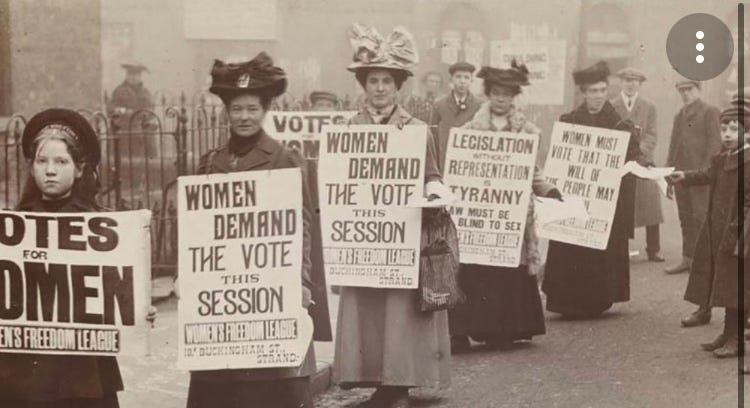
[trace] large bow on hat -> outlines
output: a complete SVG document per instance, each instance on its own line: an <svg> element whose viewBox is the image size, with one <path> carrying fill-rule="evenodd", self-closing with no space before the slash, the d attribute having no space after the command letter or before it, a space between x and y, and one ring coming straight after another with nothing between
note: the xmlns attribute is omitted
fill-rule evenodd
<svg viewBox="0 0 750 408"><path fill-rule="evenodd" d="M250 61L238 63L226 63L220 60L215 60L211 73L212 81L210 92L222 96L241 93L262 94L273 97L283 94L287 87L286 73L279 67L275 66L270 56L266 52L262 52Z"/></svg>
<svg viewBox="0 0 750 408"><path fill-rule="evenodd" d="M364 68L385 68L402 70L412 75L411 71L418 62L418 57L413 36L404 27L396 27L387 39L383 38L374 27L368 27L354 23L350 33L350 42L354 51L353 62L346 69L353 71Z"/></svg>

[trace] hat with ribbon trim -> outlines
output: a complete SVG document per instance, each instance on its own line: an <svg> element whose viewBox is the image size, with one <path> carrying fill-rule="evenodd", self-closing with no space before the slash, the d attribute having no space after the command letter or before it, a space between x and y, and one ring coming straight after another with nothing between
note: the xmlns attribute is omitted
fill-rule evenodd
<svg viewBox="0 0 750 408"><path fill-rule="evenodd" d="M355 72L362 69L377 68L383 68L404 71L409 75L413 75L412 71L419 61L414 38L404 27L396 27L385 40L375 28L354 24L350 32L350 43L354 51L353 62L346 68L350 71Z"/></svg>

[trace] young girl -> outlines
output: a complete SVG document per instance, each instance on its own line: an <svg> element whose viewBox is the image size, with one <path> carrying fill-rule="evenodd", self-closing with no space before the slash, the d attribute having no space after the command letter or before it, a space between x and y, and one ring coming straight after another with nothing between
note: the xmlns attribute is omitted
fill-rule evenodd
<svg viewBox="0 0 750 408"><path fill-rule="evenodd" d="M671 184L681 183L686 186L710 185L710 198L707 217L702 227L696 246L696 251L684 299L698 305L707 304L711 307L725 308L724 330L712 341L700 345L704 350L712 352L716 358L736 357L739 353L739 343L743 338L739 316L740 306L744 306L747 316L747 305L739 303L738 280L739 253L745 248L738 248L738 237L743 231L738 212L742 209L746 225L750 203L750 152L747 141L750 136L750 105L745 105L744 124L739 121L740 107L734 105L721 113L721 131L722 151L713 158L709 167L702 170L673 172L667 179ZM750 269L745 263L744 274L744 299L750 299ZM738 206L739 190L738 186L739 176L744 184L743 209ZM743 165L742 175L740 169L741 161ZM740 137L746 141L740 144Z"/></svg>
<svg viewBox="0 0 750 408"><path fill-rule="evenodd" d="M49 109L34 116L25 127L22 140L24 156L30 163L30 174L17 210L31 212L93 212L101 210L95 198L98 187L95 171L100 159L100 151L96 134L84 117L73 111L62 109ZM115 357L26 354L0 353L0 404L5 408L119 408L117 393L124 388ZM149 317L152 321L155 313L153 309Z"/></svg>

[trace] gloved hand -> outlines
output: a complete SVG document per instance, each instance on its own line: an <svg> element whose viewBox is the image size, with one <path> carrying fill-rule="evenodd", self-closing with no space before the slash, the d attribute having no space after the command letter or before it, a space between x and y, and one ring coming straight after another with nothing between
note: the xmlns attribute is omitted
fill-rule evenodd
<svg viewBox="0 0 750 408"><path fill-rule="evenodd" d="M548 192L546 197L556 199L560 201L564 201L561 193L558 188L553 188Z"/></svg>

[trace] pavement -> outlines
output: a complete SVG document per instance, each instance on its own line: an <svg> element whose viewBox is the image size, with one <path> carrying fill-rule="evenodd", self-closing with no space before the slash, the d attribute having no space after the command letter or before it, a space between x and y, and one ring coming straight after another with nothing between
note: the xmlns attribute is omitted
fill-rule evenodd
<svg viewBox="0 0 750 408"><path fill-rule="evenodd" d="M631 250L642 252L631 258L631 301L617 304L600 319L585 321L565 321L553 314L546 314L547 334L533 338L533 342L508 351L493 350L477 345L469 353L452 356L452 385L446 390L418 389L410 392L412 407L531 408L730 408L739 406L740 385L744 396L749 390L750 375L747 379L738 374L738 359L719 360L699 348L699 343L711 340L723 329L723 310L715 309L710 325L690 329L682 328L679 320L695 310L694 306L682 300L688 274L665 275L663 269L681 257L681 235L673 202L664 200L666 222L662 227L662 255L667 258L667 263L650 263L645 260L645 229L639 229L631 243ZM372 389L344 390L334 387L316 399L316 407L355 407L371 395Z"/></svg>
<svg viewBox="0 0 750 408"><path fill-rule="evenodd" d="M186 406L189 381L189 372L176 368L178 327L177 316L177 298L169 295L171 288L165 279L155 281L153 292L161 299L154 302L158 310L158 317L149 337L149 355L145 357L121 356L118 360L126 389L119 393L120 404L123 408L136 407L182 408ZM334 354L333 342L314 342L318 370L312 379L314 395L318 395L326 391L331 385L332 373L331 368ZM329 299L331 311L338 310L338 296L332 294ZM335 327L335 313L332 312L332 321Z"/></svg>
<svg viewBox="0 0 750 408"><path fill-rule="evenodd" d="M645 261L645 253L631 257L631 302L617 304L602 318L589 321L564 321L552 314L547 315L547 335L534 337L532 343L507 351L492 350L478 345L470 353L452 356L452 387L443 390L421 389L411 391L412 405L416 407L527 408L648 408L652 407L709 408L738 407L739 384L748 392L748 382L737 375L737 359L719 360L697 347L699 343L712 339L722 328L722 311L715 310L712 322L706 326L688 329L680 327L680 319L695 309L682 298L688 275L665 275L663 268L678 260L680 255L680 227L671 202L665 202L667 221L662 227L662 252L668 262L658 264ZM121 407L185 407L190 374L175 368L177 324L176 300L171 298L158 304L159 316L150 340L151 354L144 358L123 357L119 359L126 389L120 395ZM373 389L342 390L330 383L333 343L314 343L320 370L313 382L316 393L316 407L331 408L355 407L368 398ZM642 250L645 243L644 229L640 229L631 243L631 251ZM332 294L329 298L334 326L339 297Z"/></svg>

